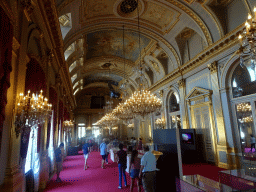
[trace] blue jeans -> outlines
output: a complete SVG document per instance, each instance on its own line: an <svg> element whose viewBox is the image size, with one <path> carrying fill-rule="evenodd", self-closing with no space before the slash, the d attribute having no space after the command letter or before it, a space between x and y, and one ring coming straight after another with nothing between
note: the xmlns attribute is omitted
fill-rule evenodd
<svg viewBox="0 0 256 192"><path fill-rule="evenodd" d="M122 186L122 176L123 174L125 186L127 186L126 176L125 171L126 165L118 164L119 176L119 186L123 187Z"/></svg>

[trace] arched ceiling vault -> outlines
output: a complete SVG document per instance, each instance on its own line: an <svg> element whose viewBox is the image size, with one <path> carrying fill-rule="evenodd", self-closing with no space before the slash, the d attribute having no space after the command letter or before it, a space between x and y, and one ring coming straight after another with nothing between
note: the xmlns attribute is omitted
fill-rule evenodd
<svg viewBox="0 0 256 192"><path fill-rule="evenodd" d="M99 0L95 1L81 0L57 0L56 3L61 21L62 31L65 31L64 42L65 57L68 64L75 93L79 86L79 90L100 86L106 86L106 81L115 82L116 89L122 90L120 87L126 77L131 87L136 88L138 75L133 69L140 63L140 58L147 66L151 72L144 72L143 74L149 86L160 79L183 64L182 52L180 50L182 39L177 42L179 35L184 34L184 29L188 29L199 35L207 46L220 39L223 35L223 30L218 18L215 15L213 11L210 11L208 6L218 2L217 0L139 0L140 34L141 47L139 47L138 19L137 18L137 0ZM124 25L125 65L124 69L123 40L123 27ZM141 50L141 58L138 51ZM167 62L161 63L163 59Z"/></svg>

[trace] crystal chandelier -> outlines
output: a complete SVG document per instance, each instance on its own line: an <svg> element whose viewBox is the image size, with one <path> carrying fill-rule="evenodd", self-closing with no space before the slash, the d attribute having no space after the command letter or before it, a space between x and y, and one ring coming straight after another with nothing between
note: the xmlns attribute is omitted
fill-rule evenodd
<svg viewBox="0 0 256 192"><path fill-rule="evenodd" d="M146 64L141 62L141 52L140 33L139 13L139 10L137 6L138 18L138 22L139 42L139 52L140 50L139 59L140 63L139 67L136 68L137 71L139 71L140 79L139 85L139 89L133 93L131 97L127 99L124 103L124 106L127 106L127 111L129 111L132 113L139 115L143 117L149 114L161 109L162 103L162 101L154 95L149 92L151 91L146 90L144 86L143 77L143 72L146 68Z"/></svg>
<svg viewBox="0 0 256 192"><path fill-rule="evenodd" d="M159 118L157 119L156 119L155 123L158 128L162 128L162 130L165 126L165 119L163 118Z"/></svg>
<svg viewBox="0 0 256 192"><path fill-rule="evenodd" d="M249 60L251 65L251 67L254 71L255 73L256 57L256 8L255 6L253 11L254 13L253 17L250 13L248 16L248 19L245 24L245 27L242 33L243 34L240 34L238 38L239 38L241 46L238 52L239 55L240 53L240 63L241 67L244 67L245 65L245 60Z"/></svg>
<svg viewBox="0 0 256 192"><path fill-rule="evenodd" d="M119 103L119 105L112 111L113 115L117 116L119 119L124 120L129 120L134 118L134 115L129 108L127 104L128 103Z"/></svg>
<svg viewBox="0 0 256 192"><path fill-rule="evenodd" d="M42 95L43 91L41 90L39 95L34 93L31 95L29 90L26 96L22 93L21 92L18 98L16 116L15 122L16 126L16 135L18 135L21 129L26 126L32 126L36 124L41 124L45 122L46 117L50 117L52 110L52 104L48 104L48 99Z"/></svg>

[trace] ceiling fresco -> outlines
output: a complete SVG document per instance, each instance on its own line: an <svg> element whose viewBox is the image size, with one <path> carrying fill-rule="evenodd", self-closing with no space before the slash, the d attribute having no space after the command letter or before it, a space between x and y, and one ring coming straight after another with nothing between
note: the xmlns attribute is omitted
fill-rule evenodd
<svg viewBox="0 0 256 192"><path fill-rule="evenodd" d="M88 50L86 54L86 59L90 59L94 57L107 56L112 55L120 57L123 57L123 31L121 30L104 30L106 31L101 31L87 34L87 42ZM133 61L134 63L139 57L139 36L137 32L129 31L125 31L124 39L125 49L125 58ZM150 43L151 41L152 40L143 35L140 35L141 46L141 50L145 49Z"/></svg>
<svg viewBox="0 0 256 192"><path fill-rule="evenodd" d="M117 75L109 73L97 73L97 74L85 76L84 79L84 86L88 85L88 84L96 82L103 82L107 83L109 82L113 85L119 86L118 85L118 84L123 78Z"/></svg>

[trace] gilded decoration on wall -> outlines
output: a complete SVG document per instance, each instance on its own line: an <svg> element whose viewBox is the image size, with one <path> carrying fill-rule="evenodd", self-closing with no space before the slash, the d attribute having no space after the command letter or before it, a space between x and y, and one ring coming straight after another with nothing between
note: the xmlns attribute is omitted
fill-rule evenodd
<svg viewBox="0 0 256 192"><path fill-rule="evenodd" d="M158 73L160 73L160 69L159 65L156 61L152 60L149 60L149 61L151 64L154 70Z"/></svg>
<svg viewBox="0 0 256 192"><path fill-rule="evenodd" d="M106 30L104 31L96 32L87 34L87 40L88 50L86 56L87 59L90 59L94 57L105 56L114 55L122 58L123 56L122 47L122 43L123 37L122 30ZM125 48L126 54L125 52L126 59L130 59L134 62L138 59L139 55L138 33L137 32L127 31L125 35L124 41L126 49ZM151 41L152 40L147 37L141 34L141 48L147 48Z"/></svg>
<svg viewBox="0 0 256 192"><path fill-rule="evenodd" d="M218 71L218 63L216 61L210 64L208 64L208 69L212 72L210 73L214 73Z"/></svg>

